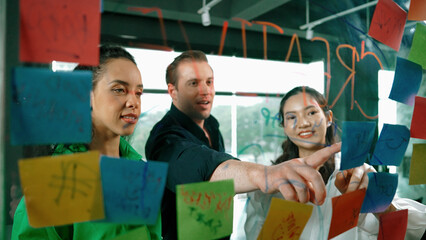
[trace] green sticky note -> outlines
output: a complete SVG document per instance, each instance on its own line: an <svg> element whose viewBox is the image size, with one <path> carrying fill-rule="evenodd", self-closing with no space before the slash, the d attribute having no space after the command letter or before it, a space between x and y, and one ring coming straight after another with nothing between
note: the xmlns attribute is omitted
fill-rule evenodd
<svg viewBox="0 0 426 240"><path fill-rule="evenodd" d="M426 144L413 144L413 149L410 167L409 180L409 185L424 184L426 184L426 174L425 176L424 171L426 168Z"/></svg>
<svg viewBox="0 0 426 240"><path fill-rule="evenodd" d="M234 185L233 180L223 180L225 181L195 183L180 185L176 186L177 204L177 216L178 240L216 239L231 235L233 223L233 209Z"/></svg>
<svg viewBox="0 0 426 240"><path fill-rule="evenodd" d="M414 35L410 52L407 59L422 66L423 69L426 69L426 54L425 56L426 48L426 26L421 24L422 23L417 23L416 25L416 29Z"/></svg>

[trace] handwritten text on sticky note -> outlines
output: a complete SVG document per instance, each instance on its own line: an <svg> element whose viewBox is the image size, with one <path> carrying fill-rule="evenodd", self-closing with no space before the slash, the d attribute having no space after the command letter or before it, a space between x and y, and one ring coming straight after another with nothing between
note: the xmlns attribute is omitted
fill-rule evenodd
<svg viewBox="0 0 426 240"><path fill-rule="evenodd" d="M197 239L215 239L228 236L232 233L233 213L233 205L234 189L233 180L223 180L225 181L195 183L180 185L176 187L177 201L178 239L182 240Z"/></svg>
<svg viewBox="0 0 426 240"><path fill-rule="evenodd" d="M374 150L373 156L369 162L373 165L390 165L399 166L403 158L409 142L410 138L410 131L406 126L402 125L398 125L384 124Z"/></svg>
<svg viewBox="0 0 426 240"><path fill-rule="evenodd" d="M95 220L104 218L104 208L102 194L101 181L99 167L99 152L95 151L84 153L70 154L51 157L42 157L30 159L24 159L19 161L19 169L22 187L24 192L29 221L30 225L34 227L40 227L69 224L76 222Z"/></svg>
<svg viewBox="0 0 426 240"><path fill-rule="evenodd" d="M313 207L314 206L291 201L289 201L277 198L272 198L271 204L265 221L261 231L257 239L259 240L280 239L299 239L302 232L312 213Z"/></svg>
<svg viewBox="0 0 426 240"><path fill-rule="evenodd" d="M372 212L372 213L381 212L385 211L390 204L393 199L396 192L398 181L398 175L384 172L379 172L377 173L371 172L368 173L369 182L363 204L361 209L361 213L365 213Z"/></svg>
<svg viewBox="0 0 426 240"><path fill-rule="evenodd" d="M50 0L20 0L20 60L24 62L34 62L49 63L53 61L76 62L86 65L98 66L99 60L100 22L100 0L91 1L83 0L64 1Z"/></svg>
<svg viewBox="0 0 426 240"><path fill-rule="evenodd" d="M358 122L344 121L342 128L342 149L341 147L342 157L340 169L342 170L349 169L360 166L364 163L367 158L373 140L376 123L374 122Z"/></svg>
<svg viewBox="0 0 426 240"><path fill-rule="evenodd" d="M407 13L393 1L385 0L379 0L376 6L370 26L368 34L372 37L381 42L387 45L397 51L399 50L401 41L403 36Z"/></svg>
<svg viewBox="0 0 426 240"><path fill-rule="evenodd" d="M164 190L168 163L148 161L150 162L138 161L102 156L101 163L102 183L105 205L106 217L105 221L111 222L133 224L155 224L157 219Z"/></svg>
<svg viewBox="0 0 426 240"><path fill-rule="evenodd" d="M332 198L332 208L333 206L332 216L328 238L329 239L334 237L356 226L358 222L358 219L362 204L366 193L366 189L360 189L355 191L338 196Z"/></svg>
<svg viewBox="0 0 426 240"><path fill-rule="evenodd" d="M11 142L15 145L43 144L64 143L85 143L91 141L91 123L90 102L91 80L92 74L88 71L62 72L53 72L47 69L18 67L14 69L14 73L12 84L11 119Z"/></svg>

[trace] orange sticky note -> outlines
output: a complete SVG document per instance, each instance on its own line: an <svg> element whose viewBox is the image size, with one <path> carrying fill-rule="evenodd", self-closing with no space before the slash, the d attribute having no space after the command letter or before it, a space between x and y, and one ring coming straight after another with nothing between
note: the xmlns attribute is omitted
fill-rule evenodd
<svg viewBox="0 0 426 240"><path fill-rule="evenodd" d="M302 232L311 215L314 206L291 201L289 201L277 198L272 198L272 199L269 211L261 231L257 239L259 240L282 239L299 239Z"/></svg>
<svg viewBox="0 0 426 240"><path fill-rule="evenodd" d="M426 139L426 129L424 124L426 121L426 98L425 98L417 96L415 97L414 108L413 113L411 121L410 134L411 137L415 138Z"/></svg>
<svg viewBox="0 0 426 240"><path fill-rule="evenodd" d="M400 45L404 31L407 13L400 7L396 3L391 0L379 0L376 6L370 26L368 34L375 39L387 45L397 51L399 51Z"/></svg>
<svg viewBox="0 0 426 240"><path fill-rule="evenodd" d="M69 1L47 0L20 0L20 60L24 62L32 62L49 63L55 60L69 62L76 62L85 65L98 65L99 61L99 51L98 47L100 40L100 0L77 0Z"/></svg>
<svg viewBox="0 0 426 240"><path fill-rule="evenodd" d="M19 168L21 183L25 197L25 201L30 225L34 227L42 227L68 224L85 221L103 219L104 217L104 209L102 193L99 163L99 152L95 151L90 152L55 156L41 157L29 159L23 159L19 161Z"/></svg>
<svg viewBox="0 0 426 240"><path fill-rule="evenodd" d="M330 239L356 226L358 222L359 215L366 192L366 189L361 189L335 197L332 198L332 206L333 210L328 239Z"/></svg>
<svg viewBox="0 0 426 240"><path fill-rule="evenodd" d="M384 214L380 216L380 222L379 229L378 240L395 240L404 239L407 227L408 215L408 211L409 210L405 209L399 211L391 212Z"/></svg>
<svg viewBox="0 0 426 240"><path fill-rule="evenodd" d="M426 1L422 0L411 0L407 18L408 20L421 21L426 20Z"/></svg>
<svg viewBox="0 0 426 240"><path fill-rule="evenodd" d="M413 149L411 161L410 165L409 180L409 185L424 184L426 184L426 177L425 173L426 165L426 144L413 144Z"/></svg>

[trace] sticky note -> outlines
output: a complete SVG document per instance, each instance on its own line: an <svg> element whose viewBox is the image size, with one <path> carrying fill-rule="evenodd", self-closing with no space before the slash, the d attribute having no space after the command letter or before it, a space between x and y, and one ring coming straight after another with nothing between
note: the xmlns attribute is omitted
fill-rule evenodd
<svg viewBox="0 0 426 240"><path fill-rule="evenodd" d="M408 211L409 210L406 209L387 213L380 216L379 232L377 240L401 239L404 239L407 228L408 215Z"/></svg>
<svg viewBox="0 0 426 240"><path fill-rule="evenodd" d="M363 204L361 209L361 213L365 213L372 212L372 213L381 212L385 211L390 204L394 197L396 190L398 182L398 175L384 172L373 173L372 171L368 173L369 182Z"/></svg>
<svg viewBox="0 0 426 240"><path fill-rule="evenodd" d="M162 197L163 196L167 173L168 164L163 162L143 161L135 161L122 158L113 158L102 155L101 162L102 186L104 198L105 212L106 217L104 221L117 223L136 224L147 224L154 225L159 214Z"/></svg>
<svg viewBox="0 0 426 240"><path fill-rule="evenodd" d="M368 34L375 39L394 49L395 51L399 51L400 45L404 31L407 13L397 4L391 0L379 0L374 11Z"/></svg>
<svg viewBox="0 0 426 240"><path fill-rule="evenodd" d="M363 164L367 158L373 140L376 123L374 122L360 122L344 121L342 128L342 145L341 149L342 155L340 170L350 169L356 167L363 165Z"/></svg>
<svg viewBox="0 0 426 240"><path fill-rule="evenodd" d="M288 201L283 199L276 198L272 198L270 207L266 218L260 233L256 240L283 239L299 239L302 232L312 213L313 207L312 205L304 204L292 201Z"/></svg>
<svg viewBox="0 0 426 240"><path fill-rule="evenodd" d="M83 0L64 1L50 0L20 0L20 60L23 62L32 62L49 63L53 61L76 62L85 65L98 65L99 61L100 25L100 0L91 1Z"/></svg>
<svg viewBox="0 0 426 240"><path fill-rule="evenodd" d="M14 145L46 144L63 143L87 143L91 141L91 124L90 93L92 85L92 75L90 71L58 72L53 72L47 69L18 67L14 69L12 83L11 120L11 143Z"/></svg>
<svg viewBox="0 0 426 240"><path fill-rule="evenodd" d="M426 144L413 144L413 151L410 166L409 181L409 185L424 184L426 184L426 177L425 173L426 165Z"/></svg>
<svg viewBox="0 0 426 240"><path fill-rule="evenodd" d="M409 55L408 56L408 60L409 60L418 64L422 66L423 69L426 69L426 59L424 54L426 51L426 26L420 23L417 23Z"/></svg>
<svg viewBox="0 0 426 240"><path fill-rule="evenodd" d="M338 196L332 198L332 217L329 231L328 240L358 225L358 219L362 204L366 193L366 189L360 189L355 191Z"/></svg>
<svg viewBox="0 0 426 240"><path fill-rule="evenodd" d="M150 240L151 238L147 226L142 226L144 227L137 228L128 232L124 234L122 234L112 239L113 240Z"/></svg>
<svg viewBox="0 0 426 240"><path fill-rule="evenodd" d="M99 163L99 152L95 151L88 151L90 152L27 159L23 159L18 162L22 188L25 196L25 201L30 225L33 227L42 227L69 224L76 222L95 220L104 218L104 210Z"/></svg>
<svg viewBox="0 0 426 240"><path fill-rule="evenodd" d="M180 185L176 186L177 206L177 220L178 240L216 239L231 235L233 223L233 207L234 187L233 180L223 180L225 181L193 183Z"/></svg>
<svg viewBox="0 0 426 240"><path fill-rule="evenodd" d="M422 21L426 20L426 2L423 0L411 0L408 12L407 20Z"/></svg>
<svg viewBox="0 0 426 240"><path fill-rule="evenodd" d="M409 142L410 138L410 131L406 126L402 125L398 125L384 124L378 140L375 147L374 151L373 156L370 160L370 164L375 165L388 165L399 166L403 158Z"/></svg>
<svg viewBox="0 0 426 240"><path fill-rule="evenodd" d="M422 68L420 65L405 59L397 57L397 61L396 65L394 78L391 91L389 97L390 99L413 106L414 104L414 99L417 94L419 90L422 79Z"/></svg>
<svg viewBox="0 0 426 240"><path fill-rule="evenodd" d="M410 134L411 137L415 138L426 139L426 127L425 129L424 124L426 121L426 98L415 96L415 101L413 113L411 121Z"/></svg>

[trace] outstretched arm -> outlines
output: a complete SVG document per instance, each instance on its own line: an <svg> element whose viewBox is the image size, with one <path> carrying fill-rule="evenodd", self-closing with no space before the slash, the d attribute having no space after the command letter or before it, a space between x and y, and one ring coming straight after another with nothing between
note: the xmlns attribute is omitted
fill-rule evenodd
<svg viewBox="0 0 426 240"><path fill-rule="evenodd" d="M316 169L323 164L334 154L340 151L341 144L340 143L324 148L305 158L300 158L294 159L272 166L266 166L258 164L233 160L227 160L218 166L212 175L210 181L215 181L227 179L233 179L236 193L240 193L247 192L259 189L266 193L281 192L285 199L292 200L305 203L310 201L316 204L323 204L326 194L325 186L320 174Z"/></svg>

